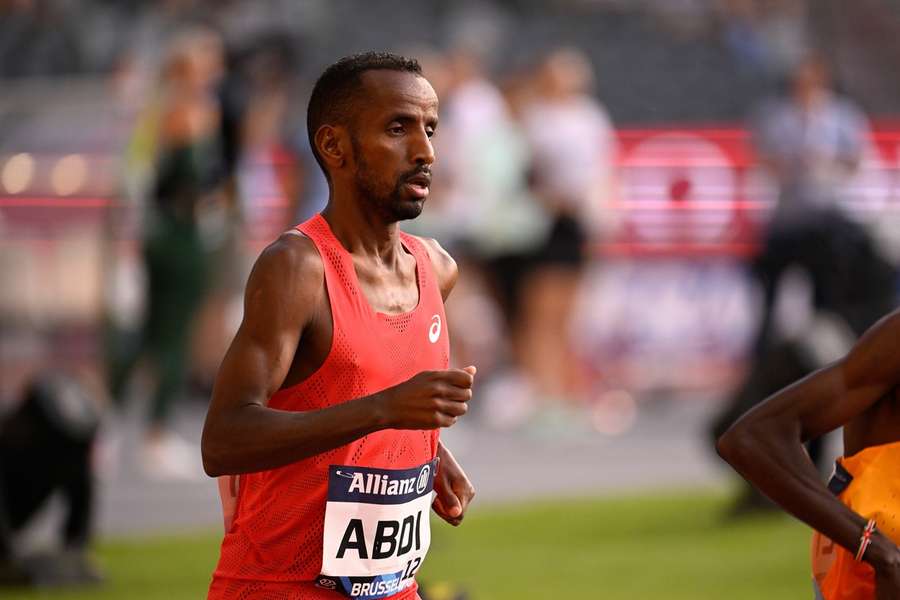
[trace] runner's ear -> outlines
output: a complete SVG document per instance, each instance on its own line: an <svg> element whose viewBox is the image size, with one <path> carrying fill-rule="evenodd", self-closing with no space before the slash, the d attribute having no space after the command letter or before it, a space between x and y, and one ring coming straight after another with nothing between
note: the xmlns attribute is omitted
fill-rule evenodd
<svg viewBox="0 0 900 600"><path fill-rule="evenodd" d="M343 167L346 162L346 152L345 145L343 141L343 130L340 126L326 125L322 125L317 131L314 139L317 150L323 162L329 170Z"/></svg>

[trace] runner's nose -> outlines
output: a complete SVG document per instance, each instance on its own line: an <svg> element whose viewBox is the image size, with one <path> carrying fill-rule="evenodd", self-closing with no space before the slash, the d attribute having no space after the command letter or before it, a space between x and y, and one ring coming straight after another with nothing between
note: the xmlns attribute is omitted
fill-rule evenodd
<svg viewBox="0 0 900 600"><path fill-rule="evenodd" d="M431 165L435 159L435 155L432 143L426 132L422 130L411 136L411 158L413 163L418 164Z"/></svg>

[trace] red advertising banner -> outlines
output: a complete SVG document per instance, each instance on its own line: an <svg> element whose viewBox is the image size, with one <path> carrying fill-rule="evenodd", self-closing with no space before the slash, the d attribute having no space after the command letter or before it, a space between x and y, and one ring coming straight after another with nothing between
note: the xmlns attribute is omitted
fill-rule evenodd
<svg viewBox="0 0 900 600"><path fill-rule="evenodd" d="M598 250L604 255L749 255L755 251L760 226L764 224L777 199L775 186L755 156L748 131L741 128L695 128L668 127L647 129L624 128L619 131L618 194L607 205L618 225L611 237L601 241ZM880 212L900 210L900 127L892 124L876 127L859 170L841 200L851 214L867 219Z"/></svg>

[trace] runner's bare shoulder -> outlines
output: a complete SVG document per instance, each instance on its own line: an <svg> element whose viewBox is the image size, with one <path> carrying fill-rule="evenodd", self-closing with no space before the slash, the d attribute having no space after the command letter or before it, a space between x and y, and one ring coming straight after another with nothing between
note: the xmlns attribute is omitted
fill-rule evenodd
<svg viewBox="0 0 900 600"><path fill-rule="evenodd" d="M900 310L896 310L882 318L863 335L845 360L846 375L853 381L869 381L875 383L894 385L900 384Z"/></svg>
<svg viewBox="0 0 900 600"><path fill-rule="evenodd" d="M320 255L313 241L298 231L290 230L283 233L273 242L262 251L253 268L248 282L245 301L247 309L255 307L261 310L297 314L297 308L303 306L312 307L322 296L324 289L324 266Z"/></svg>
<svg viewBox="0 0 900 600"><path fill-rule="evenodd" d="M453 288L456 282L458 275L458 267L456 262L452 257L440 244L436 239L415 236L424 246L430 257L432 264L440 283L442 294L445 299Z"/></svg>

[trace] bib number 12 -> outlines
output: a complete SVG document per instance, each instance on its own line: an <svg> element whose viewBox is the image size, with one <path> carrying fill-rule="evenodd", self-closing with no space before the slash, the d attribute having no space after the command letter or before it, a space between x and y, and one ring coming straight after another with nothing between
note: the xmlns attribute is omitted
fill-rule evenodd
<svg viewBox="0 0 900 600"><path fill-rule="evenodd" d="M422 561L422 557L416 557L408 562L401 578L401 580L408 579L414 577L420 566Z"/></svg>

